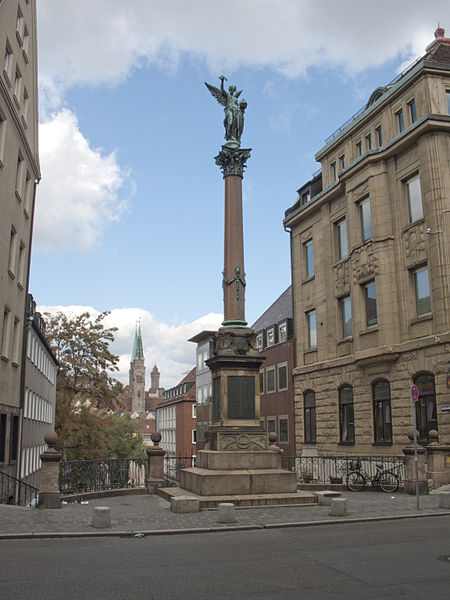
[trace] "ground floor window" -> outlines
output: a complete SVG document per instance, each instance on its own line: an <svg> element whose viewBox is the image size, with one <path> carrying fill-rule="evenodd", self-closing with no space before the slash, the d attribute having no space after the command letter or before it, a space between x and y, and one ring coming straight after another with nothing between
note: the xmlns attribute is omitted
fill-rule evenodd
<svg viewBox="0 0 450 600"><path fill-rule="evenodd" d="M416 417L417 429L419 432L419 440L424 441L429 441L429 433L432 429L438 431L436 400L434 376L429 373L425 373L419 375L414 378L414 382L419 390L419 397L416 403Z"/></svg>
<svg viewBox="0 0 450 600"><path fill-rule="evenodd" d="M340 437L340 443L354 444L355 440L354 421L353 386L345 385L339 389L339 415Z"/></svg>
<svg viewBox="0 0 450 600"><path fill-rule="evenodd" d="M372 386L374 418L374 439L375 443L392 443L391 403L390 392L390 383L386 380L382 380L375 382Z"/></svg>

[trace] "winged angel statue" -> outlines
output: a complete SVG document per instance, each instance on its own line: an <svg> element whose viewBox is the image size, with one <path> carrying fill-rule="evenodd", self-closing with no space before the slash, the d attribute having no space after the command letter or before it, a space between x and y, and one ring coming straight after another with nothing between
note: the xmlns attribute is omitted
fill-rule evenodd
<svg viewBox="0 0 450 600"><path fill-rule="evenodd" d="M221 87L219 89L205 82L205 84L212 95L220 104L224 106L225 116L224 122L225 132L225 139L229 142L233 142L239 145L244 125L244 112L247 107L245 99L238 103L238 99L243 90L237 91L235 86L230 85L228 93L224 88L224 82L228 79L222 75L218 78L221 80Z"/></svg>

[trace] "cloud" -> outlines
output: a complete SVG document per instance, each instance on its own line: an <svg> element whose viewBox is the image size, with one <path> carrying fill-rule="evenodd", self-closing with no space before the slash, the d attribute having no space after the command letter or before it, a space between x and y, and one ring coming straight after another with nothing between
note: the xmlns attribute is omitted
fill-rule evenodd
<svg viewBox="0 0 450 600"><path fill-rule="evenodd" d="M448 16L448 0L432 0L426 4L419 0L379 0L376 4L356 0L343 0L338 4L333 0L245 0L229 0L226 4L204 0L137 0L128 3L121 0L79 0L72 2L57 0L40 0L38 13L40 73L41 84L47 91L47 99L56 98L68 87L79 84L113 84L125 80L133 70L147 64L155 64L165 69L176 67L181 55L203 60L210 69L230 71L242 66L259 68L266 67L290 77L302 75L312 66L331 68L339 66L351 73L379 65L396 56L406 61L422 54L438 21Z"/></svg>
<svg viewBox="0 0 450 600"><path fill-rule="evenodd" d="M98 244L103 230L108 222L119 220L126 207L126 201L121 198L128 177L126 172L118 165L115 154L103 155L101 150L93 149L80 131L75 115L67 109L62 109L48 121L40 125L40 158L43 178L38 188L37 196L34 241L37 249L43 251L89 251Z"/></svg>
<svg viewBox="0 0 450 600"><path fill-rule="evenodd" d="M113 308L104 321L105 327L118 327L114 341L111 346L111 351L120 357L119 370L112 375L127 385L130 361L136 323L140 319L146 363L146 388L150 387L150 372L156 362L161 375L160 384L167 389L177 384L188 370L195 366L195 344L187 341L191 337L204 330L218 330L223 319L223 315L212 313L202 316L191 322L185 322L175 325L170 325L157 320L154 315L144 309L136 308ZM100 313L92 306L39 306L38 310L42 313L53 313L61 311L67 314L78 315L87 311L94 317Z"/></svg>

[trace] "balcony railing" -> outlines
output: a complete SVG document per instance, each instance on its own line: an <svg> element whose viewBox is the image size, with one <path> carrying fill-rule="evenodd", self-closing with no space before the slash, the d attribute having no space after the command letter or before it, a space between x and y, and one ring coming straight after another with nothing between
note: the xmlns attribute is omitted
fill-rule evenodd
<svg viewBox="0 0 450 600"><path fill-rule="evenodd" d="M2 472L0 472L0 503L4 503L29 507L37 507L39 490L36 488L12 476Z"/></svg>

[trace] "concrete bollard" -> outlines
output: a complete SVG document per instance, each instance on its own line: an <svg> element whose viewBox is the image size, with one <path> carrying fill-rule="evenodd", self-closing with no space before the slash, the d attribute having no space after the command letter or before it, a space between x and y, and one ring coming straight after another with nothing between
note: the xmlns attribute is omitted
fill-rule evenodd
<svg viewBox="0 0 450 600"><path fill-rule="evenodd" d="M439 495L439 505L438 503L439 508L443 508L450 509L450 492L441 492L437 495Z"/></svg>
<svg viewBox="0 0 450 600"><path fill-rule="evenodd" d="M111 528L111 514L110 507L95 507L94 512L92 526L96 528Z"/></svg>
<svg viewBox="0 0 450 600"><path fill-rule="evenodd" d="M218 510L217 523L232 523L236 522L235 513L235 507L233 503L220 503L218 506Z"/></svg>
<svg viewBox="0 0 450 600"><path fill-rule="evenodd" d="M348 514L346 503L346 499L344 498L333 498L331 501L331 510L330 508L329 516L347 516Z"/></svg>

